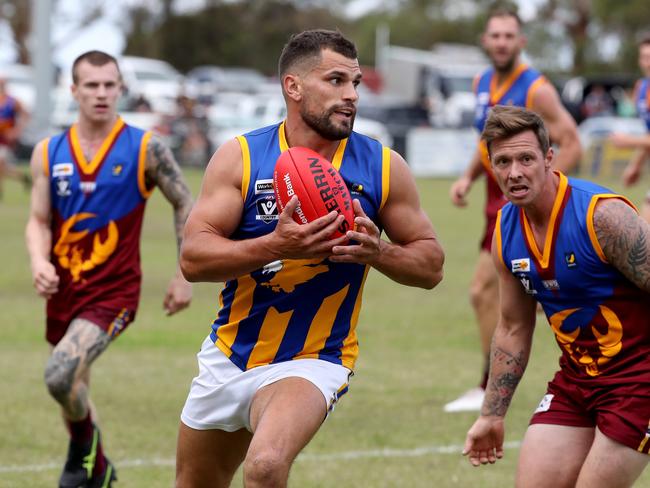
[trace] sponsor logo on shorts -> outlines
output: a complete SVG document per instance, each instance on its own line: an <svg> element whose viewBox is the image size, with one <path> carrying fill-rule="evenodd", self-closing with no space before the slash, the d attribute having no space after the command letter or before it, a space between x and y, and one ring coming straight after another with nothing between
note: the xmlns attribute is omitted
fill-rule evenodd
<svg viewBox="0 0 650 488"><path fill-rule="evenodd" d="M538 413L545 412L549 410L551 406L552 400L555 396L552 394L545 394L535 411L534 413Z"/></svg>
<svg viewBox="0 0 650 488"><path fill-rule="evenodd" d="M522 258L520 259L513 259L511 262L511 269L513 273L520 272L530 272L530 258Z"/></svg>
<svg viewBox="0 0 650 488"><path fill-rule="evenodd" d="M530 295L534 295L538 293L537 292L534 288L532 282L532 281L529 277L522 274L518 276L518 277L524 288L526 293Z"/></svg>
<svg viewBox="0 0 650 488"><path fill-rule="evenodd" d="M257 200L256 205L257 212L256 219L261 221L267 224L279 218L278 213L277 204L274 196L269 195L269 196Z"/></svg>
<svg viewBox="0 0 650 488"><path fill-rule="evenodd" d="M265 194L274 193L273 181L274 180L270 179L255 180L255 194Z"/></svg>
<svg viewBox="0 0 650 488"><path fill-rule="evenodd" d="M55 177L70 176L73 174L74 168L71 162L65 163L58 163L53 165L52 176Z"/></svg>
<svg viewBox="0 0 650 488"><path fill-rule="evenodd" d="M542 280L542 283L545 289L551 291L555 291L560 289L560 287L558 281L554 279L550 279L552 280Z"/></svg>

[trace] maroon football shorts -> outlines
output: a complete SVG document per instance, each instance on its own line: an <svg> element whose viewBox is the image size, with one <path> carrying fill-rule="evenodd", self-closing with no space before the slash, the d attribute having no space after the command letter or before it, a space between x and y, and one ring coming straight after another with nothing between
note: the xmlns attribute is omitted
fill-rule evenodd
<svg viewBox="0 0 650 488"><path fill-rule="evenodd" d="M650 445L650 383L627 383L615 385L603 385L597 378L593 378L593 384L583 388L568 380L560 370L549 384L547 392L531 419L530 424L550 424L575 427L597 427L607 437L640 452L649 453Z"/></svg>
<svg viewBox="0 0 650 488"><path fill-rule="evenodd" d="M485 250L491 253L491 248L493 236L495 230L496 220L496 215L494 216L486 216L486 225L483 237L480 246L481 250Z"/></svg>
<svg viewBox="0 0 650 488"><path fill-rule="evenodd" d="M69 321L55 319L48 316L46 326L46 338L49 343L56 345L64 336L72 320L80 318L87 320L97 325L109 335L113 339L117 337L135 318L135 311L124 308L120 309L112 308L104 308L93 305L81 311Z"/></svg>

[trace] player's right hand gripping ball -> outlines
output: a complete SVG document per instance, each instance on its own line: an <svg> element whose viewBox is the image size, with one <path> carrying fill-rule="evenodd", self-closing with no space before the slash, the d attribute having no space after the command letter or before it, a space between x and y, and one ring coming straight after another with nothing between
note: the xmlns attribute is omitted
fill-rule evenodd
<svg viewBox="0 0 650 488"><path fill-rule="evenodd" d="M276 163L273 178L274 189L279 209L281 212L294 194L298 197L299 203L292 217L298 224L305 224L325 215L334 210L345 217L344 221L332 235L331 238L342 236L354 226L354 214L349 190L339 172L333 167L331 163L314 151L304 147L292 147L281 154Z"/></svg>

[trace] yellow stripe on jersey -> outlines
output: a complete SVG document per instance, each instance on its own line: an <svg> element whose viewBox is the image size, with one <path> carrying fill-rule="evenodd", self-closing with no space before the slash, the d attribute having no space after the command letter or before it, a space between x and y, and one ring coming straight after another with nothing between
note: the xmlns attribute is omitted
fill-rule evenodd
<svg viewBox="0 0 650 488"><path fill-rule="evenodd" d="M50 176L49 163L49 158L48 149L50 138L47 138L43 140L43 171L45 176L48 177Z"/></svg>
<svg viewBox="0 0 650 488"><path fill-rule="evenodd" d="M390 187L390 171L391 153L390 148L386 147L382 147L382 191L381 202L378 210L381 211L385 204L388 198Z"/></svg>
<svg viewBox="0 0 650 488"><path fill-rule="evenodd" d="M598 194L593 196L588 208L587 215L587 229L593 248L603 263L608 263L607 259L598 240L594 225L594 213L597 202L601 199L617 198L623 201L632 207L638 214L638 211L632 202L621 195L613 194Z"/></svg>
<svg viewBox="0 0 650 488"><path fill-rule="evenodd" d="M286 137L285 129L285 125L286 121L284 121L279 125L278 138L280 147L280 151L281 153L289 149L289 146Z"/></svg>
<svg viewBox="0 0 650 488"><path fill-rule="evenodd" d="M347 285L338 292L325 298L322 303L311 324L308 334L301 352L296 355L296 358L318 358L318 352L324 348L327 339L330 335L338 310L346 297L349 289L349 285Z"/></svg>
<svg viewBox="0 0 650 488"><path fill-rule="evenodd" d="M294 311L292 310L282 313L278 312L275 307L270 307L262 324L257 341L249 357L246 369L250 369L259 366L271 363L275 357L281 342L277 338L283 338L285 334L289 321Z"/></svg>
<svg viewBox="0 0 650 488"><path fill-rule="evenodd" d="M348 140L346 137L345 139L341 140L339 144L332 160L332 164L336 170L340 170L341 164L342 166L343 157Z"/></svg>
<svg viewBox="0 0 650 488"><path fill-rule="evenodd" d="M72 143L73 151L76 159L82 172L86 174L93 174L97 168L102 162L120 131L125 124L123 120L119 117L118 117L108 136L104 140L102 144L97 152L89 163L86 159L80 144L77 129L77 124L73 124L70 130L70 139Z"/></svg>
<svg viewBox="0 0 650 488"><path fill-rule="evenodd" d="M495 243L498 253L499 259L506 269L509 268L505 264L503 257L501 226L502 209L498 209L494 231L495 239Z"/></svg>
<svg viewBox="0 0 650 488"><path fill-rule="evenodd" d="M568 180L566 176L558 171L556 171L560 179L558 189L553 206L545 237L543 253L540 253L537 243L527 218L524 211L523 221L523 225L527 241L531 250L543 269L547 269L549 265L552 244L555 227L559 225L558 216L568 185Z"/></svg>
<svg viewBox="0 0 650 488"><path fill-rule="evenodd" d="M356 358L358 357L359 351L356 329L360 312L362 300L362 294L364 286L370 267L366 266L364 271L364 275L361 281L358 294L356 298L354 307L350 322L350 331L342 346L341 353L341 357L342 365L351 370L354 369Z"/></svg>
<svg viewBox="0 0 650 488"><path fill-rule="evenodd" d="M146 180L145 176L146 168L146 161L148 145L150 139L153 134L147 130L143 136L140 146L138 160L138 186L141 194L145 199L149 197L152 193L155 187L148 189L146 185Z"/></svg>
<svg viewBox="0 0 650 488"><path fill-rule="evenodd" d="M242 197L245 202L246 199L250 180L251 160L250 155L250 151L247 140L244 136L237 136L237 140L239 141L241 147L242 155L242 174L241 191Z"/></svg>
<svg viewBox="0 0 650 488"><path fill-rule="evenodd" d="M533 82L529 88L526 97L526 101L525 108L532 109L533 101L533 97L535 93L540 86L546 82L546 79L542 76L541 76Z"/></svg>
<svg viewBox="0 0 650 488"><path fill-rule="evenodd" d="M217 333L218 340L216 344L229 358L232 353L231 348L236 338L240 321L248 316L253 304L253 294L256 284L255 280L249 275L237 278L237 286L233 300L230 313L229 323L218 328Z"/></svg>

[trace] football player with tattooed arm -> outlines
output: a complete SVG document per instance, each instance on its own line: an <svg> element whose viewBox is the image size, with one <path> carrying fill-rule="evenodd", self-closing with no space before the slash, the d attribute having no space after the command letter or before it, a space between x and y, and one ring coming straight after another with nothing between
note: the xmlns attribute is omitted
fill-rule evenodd
<svg viewBox="0 0 650 488"><path fill-rule="evenodd" d="M34 285L39 295L47 299L46 340L54 347L45 369L45 383L54 400L59 404L70 435L68 457L59 481L59 487L107 487L116 478L114 468L104 455L95 411L89 396L89 378L92 364L134 319L139 300L141 280L139 241L146 202L156 185L172 205L177 246L180 250L182 230L192 205L192 197L171 152L151 133L125 124L115 110L122 88L121 76L116 59L101 51L89 51L78 57L72 67L72 93L79 106L78 121L64 132L40 142L35 148L31 160L33 183L30 214L26 234ZM162 303L165 311L169 316L187 307L191 301L192 289L177 267Z"/></svg>
<svg viewBox="0 0 650 488"><path fill-rule="evenodd" d="M468 433L463 452L474 466L494 462L503 456L504 417L529 359L536 315L536 303L540 302L561 351L560 366L534 413L522 443L516 479L517 487L630 487L640 475L648 462L650 437L650 228L627 199L593 183L571 178L551 169L553 153L543 121L535 114L519 107L494 107L481 136L488 148L492 169L501 188L509 201L499 212L491 254L498 270L501 295L500 319L492 341L490 375L481 414Z"/></svg>

